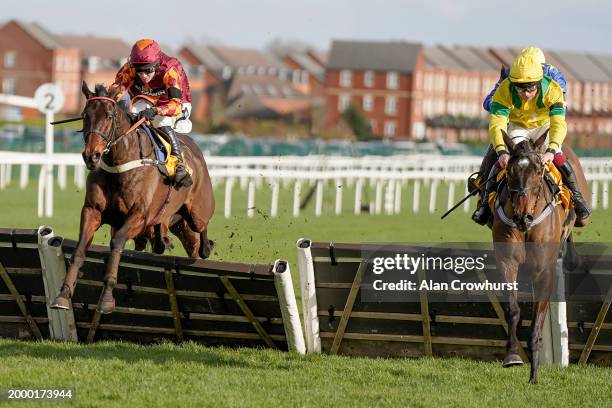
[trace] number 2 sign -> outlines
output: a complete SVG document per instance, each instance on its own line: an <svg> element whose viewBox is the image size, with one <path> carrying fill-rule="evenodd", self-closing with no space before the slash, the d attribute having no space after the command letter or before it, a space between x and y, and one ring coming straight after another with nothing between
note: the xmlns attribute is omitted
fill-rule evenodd
<svg viewBox="0 0 612 408"><path fill-rule="evenodd" d="M45 83L38 87L35 92L34 97L39 110L44 113L56 113L63 107L64 101L64 93L59 87L59 86L53 83Z"/></svg>

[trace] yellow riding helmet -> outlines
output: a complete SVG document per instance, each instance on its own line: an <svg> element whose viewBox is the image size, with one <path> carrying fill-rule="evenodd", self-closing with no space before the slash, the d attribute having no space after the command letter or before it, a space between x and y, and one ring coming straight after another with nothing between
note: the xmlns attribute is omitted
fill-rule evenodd
<svg viewBox="0 0 612 408"><path fill-rule="evenodd" d="M540 48L534 47L529 47L521 50L520 54L529 54L534 56L537 61L541 64L545 64L546 63L545 56L543 52Z"/></svg>
<svg viewBox="0 0 612 408"><path fill-rule="evenodd" d="M510 68L509 78L512 83L528 83L540 81L543 77L543 68L539 61L531 54L520 54L513 62Z"/></svg>

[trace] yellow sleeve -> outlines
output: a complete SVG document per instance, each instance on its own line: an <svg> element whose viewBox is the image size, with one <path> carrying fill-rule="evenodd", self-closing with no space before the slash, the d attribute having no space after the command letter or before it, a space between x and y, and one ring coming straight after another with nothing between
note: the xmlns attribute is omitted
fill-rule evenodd
<svg viewBox="0 0 612 408"><path fill-rule="evenodd" d="M509 88L509 80L505 79L497 89L492 99L489 116L489 135L492 146L497 153L506 149L502 134L502 130L507 131L507 127L510 113L513 107L511 94Z"/></svg>
<svg viewBox="0 0 612 408"><path fill-rule="evenodd" d="M550 126L549 135L549 143L548 147L555 150L555 152L559 152L567 134L567 124L565 118L565 103L561 87L555 82L553 81L544 99L545 106L549 107Z"/></svg>

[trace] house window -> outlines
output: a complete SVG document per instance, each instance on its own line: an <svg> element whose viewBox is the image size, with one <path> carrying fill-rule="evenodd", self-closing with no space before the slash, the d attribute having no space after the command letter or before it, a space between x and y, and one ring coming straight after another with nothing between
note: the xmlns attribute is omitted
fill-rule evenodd
<svg viewBox="0 0 612 408"><path fill-rule="evenodd" d="M290 87L284 86L283 86L281 90L283 94L287 97L289 97L293 95L293 92Z"/></svg>
<svg viewBox="0 0 612 408"><path fill-rule="evenodd" d="M16 82L14 78L4 78L2 82L2 93L6 94L15 95L16 93Z"/></svg>
<svg viewBox="0 0 612 408"><path fill-rule="evenodd" d="M301 78L301 74L300 70L293 70L292 73L292 82L295 83L299 83Z"/></svg>
<svg viewBox="0 0 612 408"><path fill-rule="evenodd" d="M376 134L377 132L377 127L376 129L377 121L374 119L370 119L369 122L371 129L372 133Z"/></svg>
<svg viewBox="0 0 612 408"><path fill-rule="evenodd" d="M225 80L229 79L232 75L232 68L228 66L224 66L222 70L222 78Z"/></svg>
<svg viewBox="0 0 612 408"><path fill-rule="evenodd" d="M384 125L384 136L391 137L396 135L396 122L392 121L386 121Z"/></svg>
<svg viewBox="0 0 612 408"><path fill-rule="evenodd" d="M251 94L251 90L248 84L242 84L240 88L242 93L246 95L247 95Z"/></svg>
<svg viewBox="0 0 612 408"><path fill-rule="evenodd" d="M372 71L365 71L364 76L364 86L367 87L373 87L374 85L374 72Z"/></svg>
<svg viewBox="0 0 612 408"><path fill-rule="evenodd" d="M15 66L16 60L16 52L14 51L6 51L4 55L4 67L8 68L13 67Z"/></svg>
<svg viewBox="0 0 612 408"><path fill-rule="evenodd" d="M340 96L339 94L338 104L338 108L339 112L343 112L348 108L351 99L349 94L341 94Z"/></svg>
<svg viewBox="0 0 612 408"><path fill-rule="evenodd" d="M388 89L397 89L398 87L398 74L395 72L388 72L386 78L386 85Z"/></svg>
<svg viewBox="0 0 612 408"><path fill-rule="evenodd" d="M345 87L350 87L352 84L352 72L348 70L342 70L340 73L340 86Z"/></svg>
<svg viewBox="0 0 612 408"><path fill-rule="evenodd" d="M278 91L275 86L271 85L268 85L266 88L269 94L273 96L277 96L278 95Z"/></svg>
<svg viewBox="0 0 612 408"><path fill-rule="evenodd" d="M395 115L397 111L397 98L393 96L387 96L385 100L385 113L389 115Z"/></svg>
<svg viewBox="0 0 612 408"><path fill-rule="evenodd" d="M261 95L263 94L263 90L261 86L258 84L253 84L252 87L253 90L256 95Z"/></svg>
<svg viewBox="0 0 612 408"><path fill-rule="evenodd" d="M366 94L368 95L364 95L363 100L363 110L367 112L368 112L372 111L374 103L374 101L372 95Z"/></svg>
<svg viewBox="0 0 612 408"><path fill-rule="evenodd" d="M93 56L88 59L88 71L93 73L99 71L101 63L101 62L100 58L96 56Z"/></svg>

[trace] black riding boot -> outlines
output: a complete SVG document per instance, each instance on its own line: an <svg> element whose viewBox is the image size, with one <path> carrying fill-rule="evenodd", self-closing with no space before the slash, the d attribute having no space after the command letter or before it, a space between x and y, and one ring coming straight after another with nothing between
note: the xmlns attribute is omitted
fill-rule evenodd
<svg viewBox="0 0 612 408"><path fill-rule="evenodd" d="M574 171L569 161L566 161L564 164L558 167L561 174L563 183L571 190L574 207L577 217L582 220L588 218L591 212L582 194L579 189Z"/></svg>
<svg viewBox="0 0 612 408"><path fill-rule="evenodd" d="M501 169L496 166L497 165L493 165L486 180L485 188L480 200L480 205L478 209L474 212L472 216L472 220L481 225L485 225L488 221L491 214L490 208L488 202L489 196L492 191L496 189L497 183L497 175Z"/></svg>
<svg viewBox="0 0 612 408"><path fill-rule="evenodd" d="M160 128L163 134L167 136L166 140L170 143L171 147L171 154L177 158L178 162L175 171L174 181L177 186L181 186L188 187L193 184L192 178L185 167L182 154L181 147L175 132L170 126L165 126Z"/></svg>

